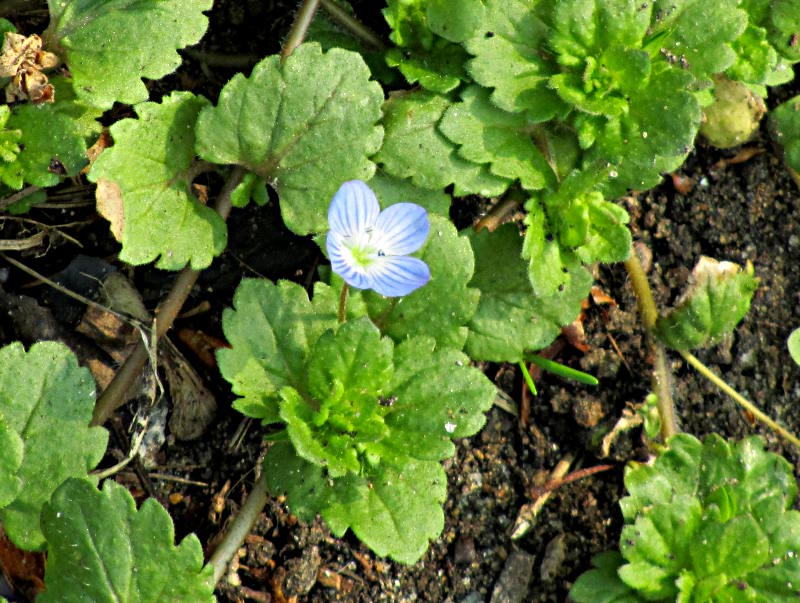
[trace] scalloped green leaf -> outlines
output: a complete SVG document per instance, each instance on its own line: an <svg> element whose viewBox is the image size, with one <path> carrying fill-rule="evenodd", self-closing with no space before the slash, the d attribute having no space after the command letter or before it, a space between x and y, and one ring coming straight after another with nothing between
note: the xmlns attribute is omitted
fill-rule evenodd
<svg viewBox="0 0 800 603"><path fill-rule="evenodd" d="M315 290L314 303L310 302L306 291L299 285L283 280L276 284L264 279L243 279L234 296L233 307L223 312L223 332L231 347L220 349L217 353L219 369L224 378L231 383L233 392L240 397L233 406L247 416L261 419L266 423L281 422L278 406L281 388L289 386L303 393L307 392L306 377L306 362L309 351L324 330L337 326L336 306L331 295L325 296L326 285L318 284ZM331 306L325 310L324 302Z"/></svg>
<svg viewBox="0 0 800 603"><path fill-rule="evenodd" d="M15 473L23 487L11 503L0 509L0 518L9 537L21 549L34 550L45 547L45 537L40 529L39 516L42 507L60 483L70 477L84 478L100 461L105 451L108 434L102 427L89 427L95 400L95 385L88 370L79 366L73 354L62 344L54 342L41 342L33 345L27 353L19 342L0 348L0 404L6 424L20 437L24 447L22 462ZM13 448L5 453L13 456Z"/></svg>
<svg viewBox="0 0 800 603"><path fill-rule="evenodd" d="M497 176L511 180L519 180L524 189L538 190L548 186L556 186L555 174L531 137L530 129L532 125L523 114L512 114L496 107L490 100L488 91L473 85L464 89L461 94L461 102L451 105L446 111L439 125L439 130L451 141L459 145L458 154L469 161L480 164L489 164L490 171Z"/></svg>
<svg viewBox="0 0 800 603"><path fill-rule="evenodd" d="M429 336L434 338L440 347L462 348L468 334L467 324L477 308L480 292L469 285L474 269L474 256L468 239L459 235L450 221L440 216L430 215L431 226L429 237L419 256L430 267L431 277L429 282L406 297L398 298L385 298L371 291L365 291L360 294L366 303L369 314L384 334L388 335L397 342L413 336Z"/></svg>
<svg viewBox="0 0 800 603"><path fill-rule="evenodd" d="M379 169L368 183L369 187L372 188L378 198L382 208L401 202L412 202L425 208L428 212L448 217L451 203L451 197L441 190L434 190L417 187L410 179L403 179L392 176Z"/></svg>
<svg viewBox="0 0 800 603"><path fill-rule="evenodd" d="M753 276L753 268L749 261L744 271L738 265L728 262L721 262L702 256L693 270L689 286L675 306L665 314L659 317L654 328L654 333L663 344L675 350L686 350L713 345L723 337L731 333L747 312L759 281Z"/></svg>
<svg viewBox="0 0 800 603"><path fill-rule="evenodd" d="M34 105L26 104L14 109L7 123L8 128L21 131L20 149L17 160L25 182L42 187L54 186L68 176L75 176L88 162L84 141L71 117L61 113L51 104Z"/></svg>
<svg viewBox="0 0 800 603"><path fill-rule="evenodd" d="M16 498L24 485L18 474L23 462L23 457L25 444L20 436L0 414L0 453L0 508L7 506Z"/></svg>
<svg viewBox="0 0 800 603"><path fill-rule="evenodd" d="M202 12L212 9L212 0L106 0L100 3L95 0L48 0L51 20L45 35L50 50L60 55L68 63L78 97L89 105L107 110L116 102L135 104L148 99L149 93L142 79L158 79L172 72L180 65L182 60L177 50L198 42L207 29L208 19Z"/></svg>
<svg viewBox="0 0 800 603"><path fill-rule="evenodd" d="M112 125L109 130L116 143L98 157L89 173L89 180L98 183L97 197L102 213L112 221L112 227L122 244L120 259L137 266L157 259L156 266L168 270L179 270L189 263L193 269L204 269L226 247L227 235L224 221L213 209L202 204L191 191L191 167L194 161L194 127L199 113L209 102L186 92L175 92L158 103L140 103L136 108L139 119L123 119Z"/></svg>
<svg viewBox="0 0 800 603"><path fill-rule="evenodd" d="M470 234L476 263L474 276L469 285L481 291L479 304L469 323L469 334L465 348L469 356L477 360L516 362L521 361L526 350L539 350L545 348L559 335L561 326L572 322L579 313L582 300L586 297L585 287L567 287L562 291L548 296L537 294L530 284L527 263L521 257L523 239L516 224L505 224L492 233L485 231Z"/></svg>
<svg viewBox="0 0 800 603"><path fill-rule="evenodd" d="M593 569L581 574L575 582L569 592L569 597L577 603L640 603L644 601L619 578L617 571L624 561L620 554L614 550L596 555L592 559Z"/></svg>
<svg viewBox="0 0 800 603"><path fill-rule="evenodd" d="M444 526L444 517L441 506L446 497L446 475L438 462L422 461L409 463L402 468L384 467L360 476L350 474L343 478L332 480L325 479L322 469L298 457L287 442L277 442L269 450L263 463L271 492L275 494L286 492L288 504L293 512L309 522L319 512L335 534L340 537L349 529L378 555L390 557L403 563L412 564L419 560L427 548L430 540L439 536Z"/></svg>
<svg viewBox="0 0 800 603"><path fill-rule="evenodd" d="M327 205L342 182L354 179L369 180L376 166L366 158L378 150L382 136L382 129L374 124L379 120L383 94L381 87L370 79L369 69L357 53L335 48L323 53L318 43L300 45L282 65L279 56L268 56L254 68L249 79L238 73L222 90L217 106L210 106L201 113L197 126L197 152L204 159L221 165L234 164L244 166L275 187L279 195L283 219L289 228L300 235L327 230Z"/></svg>
<svg viewBox="0 0 800 603"><path fill-rule="evenodd" d="M474 36L464 43L465 48L475 57L467 64L467 69L474 80L485 87L493 90L491 100L501 109L511 112L526 112L533 122L543 122L566 112L566 106L549 85L549 77L557 72L557 65L545 60L542 51L546 47L549 28L547 11L552 2L542 3L534 9L527 0L487 0L486 14Z"/></svg>
<svg viewBox="0 0 800 603"><path fill-rule="evenodd" d="M202 545L193 533L174 546L175 530L167 511L153 499L146 500L137 511L133 498L125 488L110 480L106 481L101 492L85 481L70 479L57 489L42 511L42 524L49 546L45 582L47 590L37 598L43 603L79 603L115 601L121 603L199 603L216 601L214 595L213 566L204 564Z"/></svg>
<svg viewBox="0 0 800 603"><path fill-rule="evenodd" d="M384 123L386 131L383 145L373 159L390 175L400 178L410 178L415 185L427 189L443 189L451 184L455 184L455 197L476 194L488 197L498 195L505 191L510 182L491 173L486 166L467 161L457 154L455 146L437 128L444 113L451 103L448 98L422 90L399 94L389 98L384 105Z"/></svg>
<svg viewBox="0 0 800 603"><path fill-rule="evenodd" d="M655 5L649 34L666 60L678 62L695 77L701 80L726 70L737 59L731 45L744 31L748 22L747 14L739 5L741 0L723 0L711 3L703 0L677 0L670 3L669 7L661 7L659 2Z"/></svg>
<svg viewBox="0 0 800 603"><path fill-rule="evenodd" d="M0 106L0 126L2 126L2 130L0 130L0 180L7 186L13 189L18 190L22 188L24 184L24 172L18 160L18 156L21 150L20 143L22 136L22 131L18 129L12 129L8 127L8 121L11 116L11 111L7 104Z"/></svg>
<svg viewBox="0 0 800 603"><path fill-rule="evenodd" d="M800 61L800 46L797 42L796 36L800 29L800 5L797 0L776 0L770 3L767 12L768 19L766 24L768 32L768 38L777 51L792 62Z"/></svg>

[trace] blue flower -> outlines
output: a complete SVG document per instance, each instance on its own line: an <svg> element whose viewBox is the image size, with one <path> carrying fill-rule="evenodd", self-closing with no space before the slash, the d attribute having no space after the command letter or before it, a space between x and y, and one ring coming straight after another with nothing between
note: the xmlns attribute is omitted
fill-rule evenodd
<svg viewBox="0 0 800 603"><path fill-rule="evenodd" d="M373 192L362 180L344 182L333 198L328 212L329 230L326 241L326 246L332 269L350 286L360 289L371 289L384 296L393 297L405 296L428 282L430 278L429 268L422 260L408 256L423 245L429 233L429 222L426 210L420 206L412 203L397 203L381 211L378 200Z"/></svg>

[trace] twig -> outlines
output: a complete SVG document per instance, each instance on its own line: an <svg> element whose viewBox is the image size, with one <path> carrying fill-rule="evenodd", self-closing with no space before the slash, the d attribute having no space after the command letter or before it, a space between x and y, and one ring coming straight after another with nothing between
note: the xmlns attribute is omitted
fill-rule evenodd
<svg viewBox="0 0 800 603"><path fill-rule="evenodd" d="M661 437L666 440L677 432L675 421L674 406L670 389L670 373L667 365L665 347L653 337L652 330L655 325L657 317L657 311L650 286L635 249L632 248L628 259L624 262L637 302L643 325L653 348L655 358L652 385L658 400L658 409L661 422Z"/></svg>
<svg viewBox="0 0 800 603"><path fill-rule="evenodd" d="M780 436L800 449L800 440L786 429L777 423L752 403L741 395L694 356L689 352L680 350L680 354L688 364L689 364L703 376L710 381L742 407L751 413L759 420L769 427Z"/></svg>
<svg viewBox="0 0 800 603"><path fill-rule="evenodd" d="M297 47L303 42L318 7L320 0L304 0L297 13L288 36L284 44L280 55L282 64L286 60Z"/></svg>
<svg viewBox="0 0 800 603"><path fill-rule="evenodd" d="M3 210L13 204L41 190L41 187L35 186L28 186L19 191L0 199L0 210Z"/></svg>
<svg viewBox="0 0 800 603"><path fill-rule="evenodd" d="M138 377L148 358L148 351L142 341L135 348L96 403L91 425L102 425L125 400L128 391ZM168 295L156 310L156 338L160 340L172 325L183 304L188 297L201 272L187 266L181 271ZM243 168L237 167L232 171L221 192L215 209L225 221L231 210L231 195L245 175Z"/></svg>
<svg viewBox="0 0 800 603"><path fill-rule="evenodd" d="M260 476L254 484L243 505L232 521L228 530L208 561L214 567L214 584L218 583L225 572L228 564L234 556L257 519L267 501L266 473L262 471Z"/></svg>
<svg viewBox="0 0 800 603"><path fill-rule="evenodd" d="M386 45L377 34L363 24L354 17L348 13L332 0L321 0L320 5L330 16L337 23L349 31L355 36L376 49L382 51L386 49Z"/></svg>
<svg viewBox="0 0 800 603"><path fill-rule="evenodd" d="M493 205L482 218L474 224L473 229L476 233L485 228L491 232L501 225L507 218L510 215L517 209L520 204L519 200L509 197L505 197Z"/></svg>
<svg viewBox="0 0 800 603"><path fill-rule="evenodd" d="M531 503L526 504L521 507L519 513L512 530L511 539L515 540L520 538L531 529L532 523L552 494L552 490L547 490L540 496ZM554 481L561 480L566 475L573 460L572 455L566 455L556 466L551 473L548 481Z"/></svg>

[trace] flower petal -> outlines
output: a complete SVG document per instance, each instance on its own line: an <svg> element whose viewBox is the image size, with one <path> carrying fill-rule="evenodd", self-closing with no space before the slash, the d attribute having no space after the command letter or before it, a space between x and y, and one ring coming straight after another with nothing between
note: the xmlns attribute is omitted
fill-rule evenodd
<svg viewBox="0 0 800 603"><path fill-rule="evenodd" d="M326 237L326 248L331 264L332 271L339 275L347 284L359 289L365 289L370 288L371 279L365 273L363 269L357 267L350 248L343 244L343 237L331 230Z"/></svg>
<svg viewBox="0 0 800 603"><path fill-rule="evenodd" d="M406 255L412 253L420 248L427 238L430 226L426 210L417 204L409 203L397 203L386 208L378 217L374 227L372 241L385 255Z"/></svg>
<svg viewBox="0 0 800 603"><path fill-rule="evenodd" d="M366 231L366 229L374 225L380 212L379 203L374 193L363 181L354 180L343 183L334 196L329 207L328 216L329 227L331 231L344 236L352 236Z"/></svg>
<svg viewBox="0 0 800 603"><path fill-rule="evenodd" d="M425 262L417 258L406 256L387 256L378 258L376 262L367 269L367 276L370 282L367 287L382 295L389 297L398 297L407 295L428 282L430 278L430 270Z"/></svg>

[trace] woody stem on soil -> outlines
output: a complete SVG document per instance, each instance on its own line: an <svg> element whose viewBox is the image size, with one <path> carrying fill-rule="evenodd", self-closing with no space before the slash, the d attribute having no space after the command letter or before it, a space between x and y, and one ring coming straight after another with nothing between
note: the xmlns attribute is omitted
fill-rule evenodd
<svg viewBox="0 0 800 603"><path fill-rule="evenodd" d="M647 277L636 253L635 249L631 249L629 257L624 264L630 278L630 282L636 298L642 322L653 349L654 357L654 365L652 377L652 386L657 398L658 411L661 423L661 436L665 440L677 432L674 413L674 408L670 388L670 372L668 368L665 348L652 334L658 314Z"/></svg>
<svg viewBox="0 0 800 603"><path fill-rule="evenodd" d="M99 398L94 409L91 425L102 425L126 399L126 394L139 376L148 358L147 347L143 341L138 344ZM157 341L168 331L199 277L200 271L186 267L181 271L166 298L161 302L156 310L155 329L155 340ZM231 194L244 177L245 171L237 166L232 171L219 195L215 209L223 220L227 220L231 210Z"/></svg>

